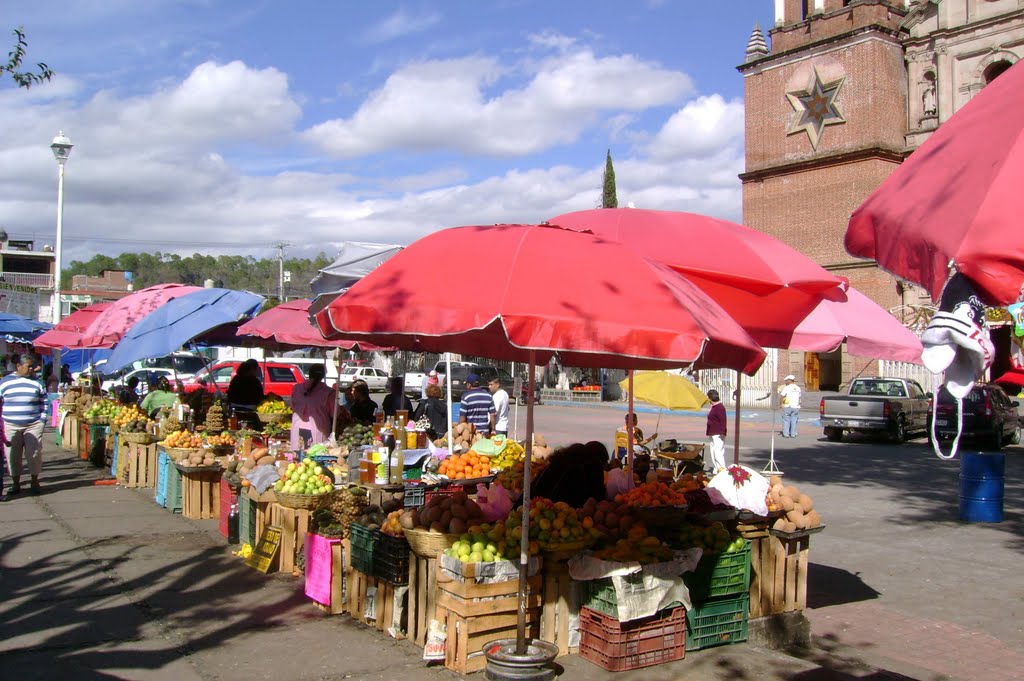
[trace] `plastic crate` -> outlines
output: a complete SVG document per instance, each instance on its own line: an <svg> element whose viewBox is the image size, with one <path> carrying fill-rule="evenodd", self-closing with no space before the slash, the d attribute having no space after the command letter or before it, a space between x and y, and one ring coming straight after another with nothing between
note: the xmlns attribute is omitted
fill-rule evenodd
<svg viewBox="0 0 1024 681"><path fill-rule="evenodd" d="M426 499L426 490L424 486L419 484L406 484L404 487L404 508L411 509L422 507L425 503Z"/></svg>
<svg viewBox="0 0 1024 681"><path fill-rule="evenodd" d="M229 518L232 505L238 504L239 496L235 489L230 484L227 479L221 477L220 483L219 504L219 532L222 537L228 538L229 534ZM239 527L239 537L241 537L241 531Z"/></svg>
<svg viewBox="0 0 1024 681"><path fill-rule="evenodd" d="M239 539L240 543L247 543L251 546L255 547L256 543L256 509L257 503L248 496L248 494L239 494Z"/></svg>
<svg viewBox="0 0 1024 681"><path fill-rule="evenodd" d="M115 434L113 437L113 444L111 462L111 469L110 467L111 474L116 480L119 457L119 434Z"/></svg>
<svg viewBox="0 0 1024 681"><path fill-rule="evenodd" d="M434 489L428 490L425 493L425 502L429 502L432 497L439 496L452 496L464 492L464 488L459 485L447 485L445 486L440 486Z"/></svg>
<svg viewBox="0 0 1024 681"><path fill-rule="evenodd" d="M171 462L169 455L162 449L158 449L157 479L155 499L158 505L174 513L182 513L181 474Z"/></svg>
<svg viewBox="0 0 1024 681"><path fill-rule="evenodd" d="M709 599L740 594L749 590L751 567L750 563L751 545L748 540L742 550L703 557L694 572L684 574L684 580L689 589L692 603L703 603Z"/></svg>
<svg viewBox="0 0 1024 681"><path fill-rule="evenodd" d="M374 554L374 575L395 586L400 586L408 584L409 575L410 549L408 541L403 537L394 537L381 532L380 539Z"/></svg>
<svg viewBox="0 0 1024 681"><path fill-rule="evenodd" d="M579 653L581 657L609 671L621 671L641 668L681 659L685 656L687 633L687 621L685 608L679 607L664 611L653 617L622 623L616 618L586 607L580 609L580 638Z"/></svg>
<svg viewBox="0 0 1024 681"><path fill-rule="evenodd" d="M157 481L155 487L155 500L156 504L164 508L167 506L166 501L168 482L168 473L169 457L163 449L158 449L157 468ZM118 449L115 449L115 453L114 457L116 462L119 455ZM116 476L116 464L115 462L114 467Z"/></svg>
<svg viewBox="0 0 1024 681"><path fill-rule="evenodd" d="M720 645L737 643L746 641L748 636L749 593L734 597L721 598L709 601L688 611L687 616L686 647L690 650L698 650Z"/></svg>
<svg viewBox="0 0 1024 681"><path fill-rule="evenodd" d="M382 534L379 530L365 527L357 523L352 523L350 536L351 550L351 564L354 569L369 576L374 576L374 555L380 543Z"/></svg>
<svg viewBox="0 0 1024 681"><path fill-rule="evenodd" d="M617 595L611 578L605 578L580 582L580 605L617 619L618 613ZM627 584L635 584L636 590L643 590L642 573L629 574L622 577Z"/></svg>

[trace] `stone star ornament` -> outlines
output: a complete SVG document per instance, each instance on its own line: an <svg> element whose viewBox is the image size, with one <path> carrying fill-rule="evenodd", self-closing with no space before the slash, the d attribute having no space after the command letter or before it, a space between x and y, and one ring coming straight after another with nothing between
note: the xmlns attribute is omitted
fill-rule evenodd
<svg viewBox="0 0 1024 681"><path fill-rule="evenodd" d="M820 142L824 128L829 125L844 124L846 120L837 101L846 76L824 83L818 70L814 67L813 76L805 89L785 93L796 114L794 120L787 132L787 136L805 131L815 151Z"/></svg>

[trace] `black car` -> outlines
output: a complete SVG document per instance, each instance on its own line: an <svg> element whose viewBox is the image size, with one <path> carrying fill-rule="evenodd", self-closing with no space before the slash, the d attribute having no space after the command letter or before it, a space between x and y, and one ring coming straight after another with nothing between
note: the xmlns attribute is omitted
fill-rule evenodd
<svg viewBox="0 0 1024 681"><path fill-rule="evenodd" d="M984 444L994 450L1000 450L1006 444L1016 444L1020 442L1021 432L1018 409L1019 404L1018 400L1011 400L1003 389L996 384L975 384L970 393L963 400L962 412L963 424L961 437L966 440ZM935 418L935 434L940 439L951 439L957 435L957 407L955 398L943 387L938 394L937 414Z"/></svg>

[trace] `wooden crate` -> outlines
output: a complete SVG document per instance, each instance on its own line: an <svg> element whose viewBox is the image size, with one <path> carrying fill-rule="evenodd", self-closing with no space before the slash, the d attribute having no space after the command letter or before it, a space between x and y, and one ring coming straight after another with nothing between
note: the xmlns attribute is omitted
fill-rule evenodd
<svg viewBox="0 0 1024 681"><path fill-rule="evenodd" d="M445 667L465 675L483 669L486 663L482 647L491 640L515 637L518 623L518 580L491 584L478 584L453 580L447 582L444 574L439 577L437 605L438 619L444 621L447 631ZM527 598L527 637L540 638L542 577L538 575L529 579L530 592Z"/></svg>
<svg viewBox="0 0 1024 681"><path fill-rule="evenodd" d="M221 470L192 473L181 472L182 498L182 513L185 518L197 520L210 519L217 519L219 515L219 503Z"/></svg>
<svg viewBox="0 0 1024 681"><path fill-rule="evenodd" d="M249 487L247 493L250 500L255 506L255 527L253 532L256 540L258 542L265 528L269 523L270 506L275 502L276 498L273 492L272 488L260 495L253 487Z"/></svg>
<svg viewBox="0 0 1024 681"><path fill-rule="evenodd" d="M331 560L332 579L330 601L329 605L312 601L317 608L327 615L345 614L348 610L347 600L348 590L346 582L348 577L345 567L345 561L348 554L347 539L332 544Z"/></svg>
<svg viewBox="0 0 1024 681"><path fill-rule="evenodd" d="M439 567L437 558L423 558L411 552L410 559L410 572L408 592L408 615L407 628L408 638L419 647L423 647L426 642L427 630L432 619L436 619L438 590L438 577Z"/></svg>
<svg viewBox="0 0 1024 681"><path fill-rule="evenodd" d="M77 452L80 460L89 460L90 444L90 424L83 420L78 421L77 438Z"/></svg>
<svg viewBox="0 0 1024 681"><path fill-rule="evenodd" d="M346 607L349 613L355 620L379 631L388 633L397 639L404 639L407 630L406 619L401 616L407 612L407 608L402 607L405 596L408 591L407 587L397 587L381 579L373 577L351 568L347 574L346 599ZM373 617L367 617L367 608L373 598Z"/></svg>
<svg viewBox="0 0 1024 681"><path fill-rule="evenodd" d="M570 647L569 643L572 623L578 630L579 600L575 590L575 583L569 575L567 560L560 560L555 555L545 555L542 572L543 582L543 604L540 625L540 638L558 646L558 656L578 653L578 635L576 639L577 645Z"/></svg>
<svg viewBox="0 0 1024 681"><path fill-rule="evenodd" d="M809 552L809 536L786 540L771 535L751 540L751 558L750 617L754 618L794 611L802 611L806 608L807 579Z"/></svg>
<svg viewBox="0 0 1024 681"><path fill-rule="evenodd" d="M61 445L64 450L71 451L77 451L78 419L73 413L68 413L65 417L62 425L61 434Z"/></svg>
<svg viewBox="0 0 1024 681"><path fill-rule="evenodd" d="M284 573L292 573L295 569L297 557L304 548L305 535L308 531L311 514L310 510L289 508L275 502L268 505L267 524L281 528L282 534L279 552L279 570Z"/></svg>
<svg viewBox="0 0 1024 681"><path fill-rule="evenodd" d="M156 444L143 445L135 443L127 443L126 480L125 486L129 488L155 488L157 481L157 463L158 453Z"/></svg>
<svg viewBox="0 0 1024 681"><path fill-rule="evenodd" d="M118 457L117 470L115 476L118 483L127 486L129 474L129 444L120 438L118 438Z"/></svg>

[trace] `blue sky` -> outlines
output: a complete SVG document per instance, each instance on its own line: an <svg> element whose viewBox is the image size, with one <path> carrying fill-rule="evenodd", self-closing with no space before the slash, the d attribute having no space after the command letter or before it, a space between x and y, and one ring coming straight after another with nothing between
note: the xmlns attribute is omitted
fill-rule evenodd
<svg viewBox="0 0 1024 681"><path fill-rule="evenodd" d="M284 238L294 253L332 252L342 239L405 244L438 228L456 225L538 221L566 211L594 207L599 200L605 149L613 152L621 204L694 211L739 220L743 140L742 79L736 70L754 23L771 26L773 3L769 0L734 3L688 0L609 2L507 0L495 2L218 1L68 0L62 2L13 0L0 7L0 29L24 26L29 38L28 62L45 61L60 74L53 82L25 91L0 83L0 224L13 236L32 236L48 244L55 230L56 168L47 144L62 129L76 145L67 168L65 218L67 259L131 250L270 254L269 243Z"/></svg>

